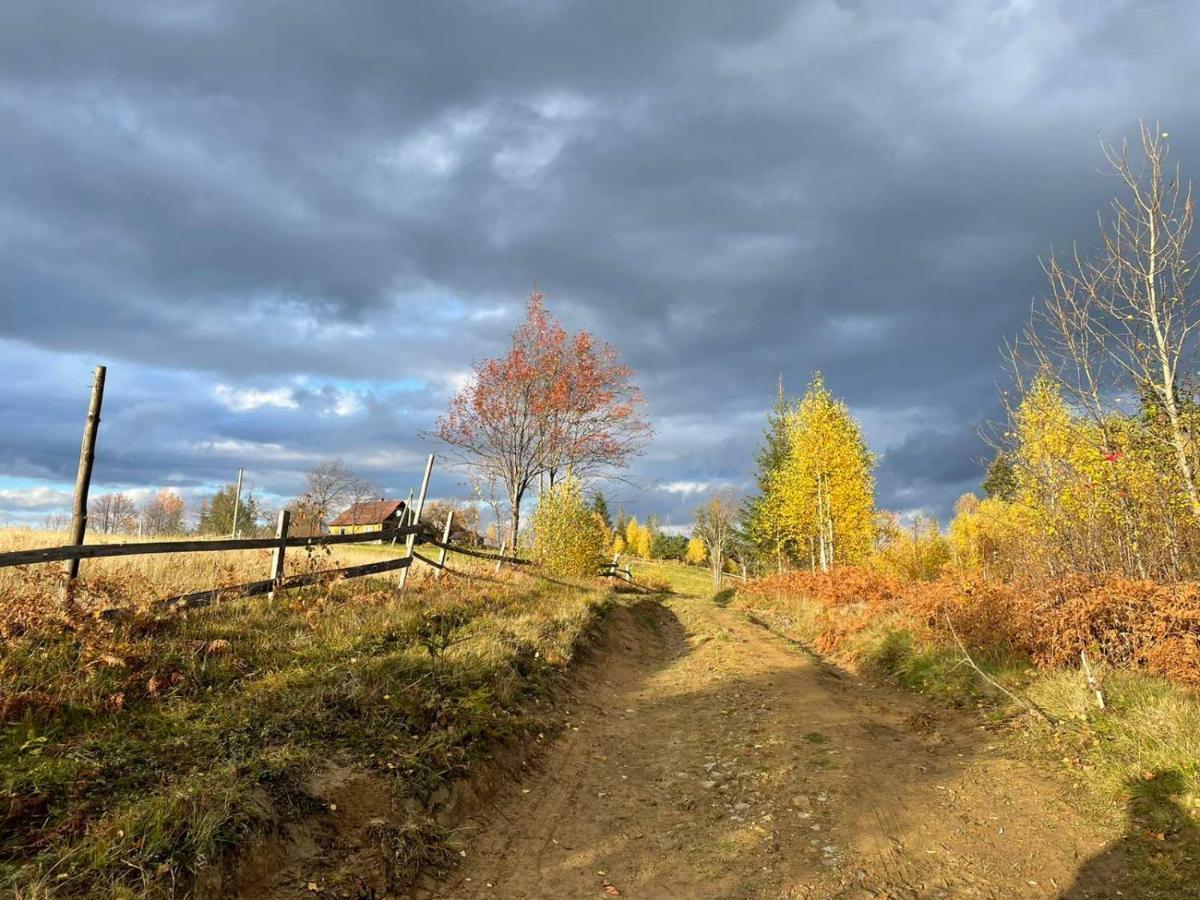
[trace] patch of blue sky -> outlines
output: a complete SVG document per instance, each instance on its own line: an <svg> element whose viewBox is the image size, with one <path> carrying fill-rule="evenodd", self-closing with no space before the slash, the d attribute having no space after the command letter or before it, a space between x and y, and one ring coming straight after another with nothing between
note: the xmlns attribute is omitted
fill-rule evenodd
<svg viewBox="0 0 1200 900"><path fill-rule="evenodd" d="M323 376L319 377L305 376L299 380L299 385L307 389L317 391L327 386L341 391L359 394L377 393L382 391L401 392L420 392L428 389L428 384L425 380L414 377L406 377L398 379L355 379L332 376Z"/></svg>
<svg viewBox="0 0 1200 900"><path fill-rule="evenodd" d="M21 491L36 488L50 488L64 490L71 490L74 482L46 479L0 475L0 490Z"/></svg>

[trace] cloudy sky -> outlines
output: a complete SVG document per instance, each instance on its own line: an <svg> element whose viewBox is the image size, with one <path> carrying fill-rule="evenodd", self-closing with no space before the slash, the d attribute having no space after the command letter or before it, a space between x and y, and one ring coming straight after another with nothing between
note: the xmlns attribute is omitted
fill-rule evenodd
<svg viewBox="0 0 1200 900"><path fill-rule="evenodd" d="M985 449L975 430L995 414L1000 342L1018 328L1040 286L1037 254L1095 236L1095 214L1115 185L1100 173L1099 140L1134 135L1139 118L1162 119L1184 169L1200 172L1199 4L1188 2L1015 2L524 0L365 2L50 2L0 4L0 522L37 522L68 504L92 366L110 367L93 490L145 491L171 485L193 500L243 467L268 504L295 493L312 462L340 455L396 494L415 484L428 445L420 439L474 359L499 354L535 280L567 327L590 329L615 344L638 372L658 435L628 484L610 491L630 511L683 523L713 485L744 485L778 374L798 392L815 369L854 407L880 460L879 502L894 509L947 512L957 494L977 488ZM441 473L434 494L460 493L456 475Z"/></svg>

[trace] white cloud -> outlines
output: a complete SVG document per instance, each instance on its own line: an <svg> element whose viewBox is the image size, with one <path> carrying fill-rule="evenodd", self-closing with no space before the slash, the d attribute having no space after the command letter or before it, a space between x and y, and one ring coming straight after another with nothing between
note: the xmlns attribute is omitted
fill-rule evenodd
<svg viewBox="0 0 1200 900"><path fill-rule="evenodd" d="M711 482L693 481L682 480L670 482L661 486L660 489L668 493L688 496L705 492L715 485Z"/></svg>
<svg viewBox="0 0 1200 900"><path fill-rule="evenodd" d="M72 498L70 493L48 487L40 486L28 488L0 490L0 509L16 509L29 511L36 510L50 510L70 505Z"/></svg>
<svg viewBox="0 0 1200 900"><path fill-rule="evenodd" d="M354 414L362 410L363 404L359 396L351 392L338 392L336 401L326 410L339 417L346 417Z"/></svg>
<svg viewBox="0 0 1200 900"><path fill-rule="evenodd" d="M226 438L217 440L197 442L194 446L197 453L207 455L233 456L249 459L263 459L277 462L288 461L305 461L317 458L312 454L289 449L278 443L250 441Z"/></svg>
<svg viewBox="0 0 1200 900"><path fill-rule="evenodd" d="M218 384L214 392L218 400L229 409L240 412L251 411L266 406L290 409L296 409L298 404L291 388L278 388L269 390L251 389L239 389L223 384Z"/></svg>

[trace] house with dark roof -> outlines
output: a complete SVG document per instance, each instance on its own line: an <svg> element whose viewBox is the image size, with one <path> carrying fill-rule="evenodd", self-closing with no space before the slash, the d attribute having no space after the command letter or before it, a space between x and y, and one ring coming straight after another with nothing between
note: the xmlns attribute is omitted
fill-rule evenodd
<svg viewBox="0 0 1200 900"><path fill-rule="evenodd" d="M404 519L407 510L405 501L381 499L356 503L333 519L329 524L331 534L359 533L380 530L391 530L399 528Z"/></svg>

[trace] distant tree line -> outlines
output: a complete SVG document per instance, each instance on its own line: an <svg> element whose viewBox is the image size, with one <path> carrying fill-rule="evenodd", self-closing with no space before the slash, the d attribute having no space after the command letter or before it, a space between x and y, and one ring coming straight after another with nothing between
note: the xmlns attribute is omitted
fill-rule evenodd
<svg viewBox="0 0 1200 900"><path fill-rule="evenodd" d="M165 536L185 534L257 536L274 534L277 512L263 502L252 487L245 485L238 499L236 483L226 483L200 498L194 509L194 524L188 523L188 509L179 491L161 488L139 505L127 492L109 492L92 497L89 506L89 530L102 534L138 534L146 536ZM290 534L302 536L327 533L330 520L356 504L384 498L378 483L352 472L341 459L321 462L305 473L305 491L282 505L291 512ZM451 499L440 499L427 502L421 520L441 535L448 513L453 510L452 542L474 546L482 542L479 532L480 512L478 504ZM69 523L68 515L49 516L44 523L49 530L64 530Z"/></svg>

